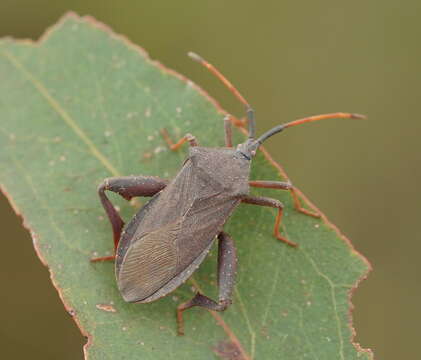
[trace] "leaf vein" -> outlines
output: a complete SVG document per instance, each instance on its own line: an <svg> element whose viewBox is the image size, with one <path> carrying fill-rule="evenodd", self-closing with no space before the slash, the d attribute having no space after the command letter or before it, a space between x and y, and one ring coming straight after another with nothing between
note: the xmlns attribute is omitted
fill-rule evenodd
<svg viewBox="0 0 421 360"><path fill-rule="evenodd" d="M246 307L245 306L240 293L237 286L236 288L235 286L235 291L237 298L238 298L241 311L246 321L247 327L250 335L251 341L251 352L250 350L251 355L251 359L254 359L255 349L255 343L256 335L251 324Z"/></svg>
<svg viewBox="0 0 421 360"><path fill-rule="evenodd" d="M316 264L307 253L303 251L304 255L310 263L318 275L319 275L326 280L330 287L331 297L337 328L338 335L339 341L339 355L341 360L345 360L344 351L344 341L341 329L341 322L338 313L337 304L336 300L335 285L330 278L319 269Z"/></svg>
<svg viewBox="0 0 421 360"><path fill-rule="evenodd" d="M60 116L64 121L76 134L85 144L93 155L110 171L113 176L121 176L119 172L99 150L92 141L69 114L49 92L45 86L20 63L18 59L8 51L4 50L3 54L15 68L21 72L26 77L45 99L48 103Z"/></svg>

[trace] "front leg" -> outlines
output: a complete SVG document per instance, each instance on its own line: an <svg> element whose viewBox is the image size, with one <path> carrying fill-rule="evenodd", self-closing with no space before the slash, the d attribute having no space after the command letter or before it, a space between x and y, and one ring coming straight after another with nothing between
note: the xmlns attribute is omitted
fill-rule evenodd
<svg viewBox="0 0 421 360"><path fill-rule="evenodd" d="M226 115L224 118L224 130L225 146L231 148L233 147L232 138L232 132L231 119L230 115Z"/></svg>
<svg viewBox="0 0 421 360"><path fill-rule="evenodd" d="M293 198L294 204L295 209L300 212L305 214L316 218L320 218L320 214L315 212L310 211L306 209L302 206L300 202L296 191L292 184L288 182L272 181L264 181L259 180L255 181L249 181L249 185L253 187L264 188L278 189L285 190L289 190Z"/></svg>
<svg viewBox="0 0 421 360"><path fill-rule="evenodd" d="M106 195L105 190L117 193L127 200L129 201L132 197L141 196L153 196L164 188L168 183L168 181L157 177L147 176L128 176L126 177L118 177L108 178L103 181L98 188L98 193L102 204L109 219L112 226L114 243L114 250L116 250L120 239L121 233L124 223L120 215ZM92 262L108 260L113 260L114 256L92 259Z"/></svg>
<svg viewBox="0 0 421 360"><path fill-rule="evenodd" d="M218 236L218 291L219 289L218 303L208 297L198 292L191 300L178 306L177 311L178 335L184 335L184 330L183 311L195 306L199 306L214 311L224 311L232 302L231 298L235 283L235 279L237 266L237 261L236 250L232 239L226 232L221 232Z"/></svg>
<svg viewBox="0 0 421 360"><path fill-rule="evenodd" d="M282 218L283 212L283 204L279 201L275 199L264 197L247 196L241 200L243 203L264 206L272 207L278 209L278 213L275 220L274 231L274 236L279 240L293 247L297 247L297 244L287 239L280 234L279 227Z"/></svg>

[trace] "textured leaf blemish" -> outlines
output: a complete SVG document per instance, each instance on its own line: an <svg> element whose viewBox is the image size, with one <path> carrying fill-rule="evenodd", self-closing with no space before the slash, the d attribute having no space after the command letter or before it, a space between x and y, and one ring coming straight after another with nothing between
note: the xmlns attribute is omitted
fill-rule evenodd
<svg viewBox="0 0 421 360"><path fill-rule="evenodd" d="M229 360L246 360L248 359L244 358L240 351L234 343L227 341L220 341L217 345L213 347L214 352L222 359Z"/></svg>
<svg viewBox="0 0 421 360"><path fill-rule="evenodd" d="M98 309L106 312L110 312L113 313L118 312L112 304L97 304L96 307Z"/></svg>

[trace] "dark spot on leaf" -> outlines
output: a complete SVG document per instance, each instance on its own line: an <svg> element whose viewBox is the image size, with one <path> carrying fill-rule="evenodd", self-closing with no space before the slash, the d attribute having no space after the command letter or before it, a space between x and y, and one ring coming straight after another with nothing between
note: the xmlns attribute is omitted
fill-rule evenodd
<svg viewBox="0 0 421 360"><path fill-rule="evenodd" d="M260 330L262 335L263 336L267 338L268 336L268 330L267 326L263 326Z"/></svg>
<svg viewBox="0 0 421 360"><path fill-rule="evenodd" d="M151 152L146 152L144 153L143 153L141 161L147 161L151 159L153 159L151 158L155 155Z"/></svg>
<svg viewBox="0 0 421 360"><path fill-rule="evenodd" d="M237 346L237 345L232 342L228 341L221 341L217 343L217 345L212 348L216 355L218 355L221 359L232 360L246 360Z"/></svg>

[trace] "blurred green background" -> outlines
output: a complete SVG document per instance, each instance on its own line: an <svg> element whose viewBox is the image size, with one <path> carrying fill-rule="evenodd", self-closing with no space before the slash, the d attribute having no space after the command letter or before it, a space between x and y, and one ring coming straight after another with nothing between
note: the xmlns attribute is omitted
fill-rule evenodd
<svg viewBox="0 0 421 360"><path fill-rule="evenodd" d="M153 58L187 76L211 93L229 111L241 117L243 109L227 90L202 68L185 56L187 51L194 50L219 67L240 90L256 109L259 133L276 124L307 115L339 111L361 112L369 116L369 121L337 120L295 128L268 142L267 146L277 160L285 166L294 184L302 189L352 241L357 250L368 258L375 269L355 292L353 318L357 333L356 340L364 347L372 348L377 359L416 359L418 353L421 293L419 252L421 248L420 229L418 225L421 180L419 135L421 124L418 108L421 88L420 1L343 1L333 0L311 1L216 1L162 1L126 1L92 0L88 1L2 0L0 4L0 35L36 39L67 10L91 15L146 49ZM0 281L2 285L0 339L2 358L21 359L83 359L82 345L85 341L64 309L44 267L36 256L28 232L22 228L20 218L16 217L6 199L0 197L0 209L2 229L2 260L0 264Z"/></svg>

